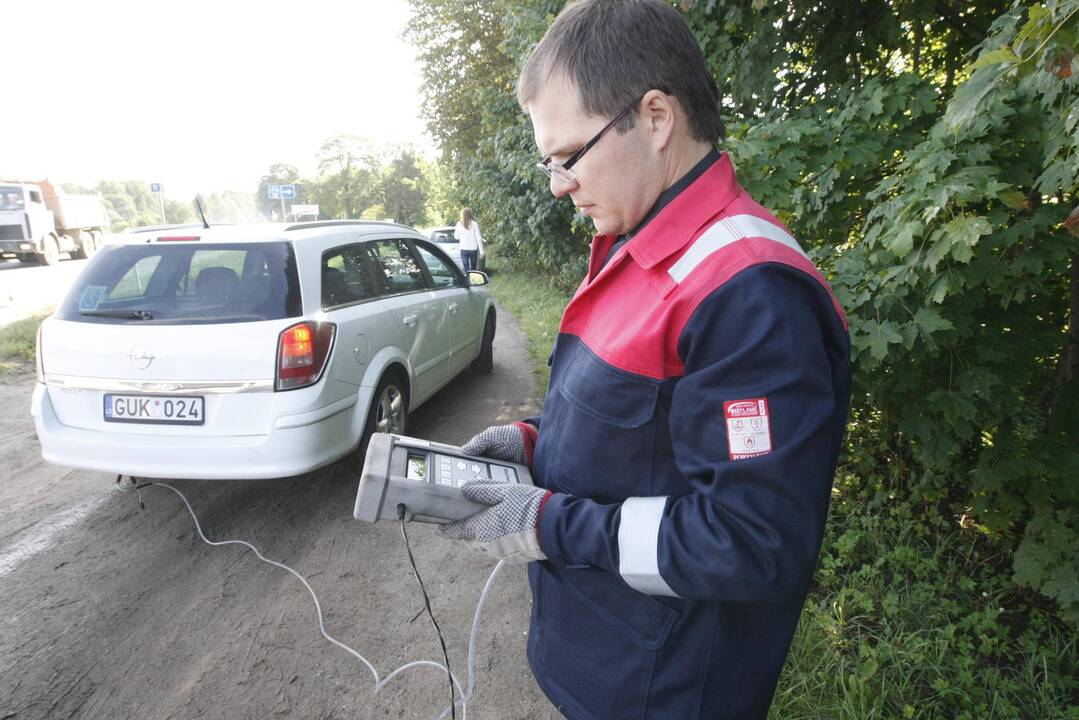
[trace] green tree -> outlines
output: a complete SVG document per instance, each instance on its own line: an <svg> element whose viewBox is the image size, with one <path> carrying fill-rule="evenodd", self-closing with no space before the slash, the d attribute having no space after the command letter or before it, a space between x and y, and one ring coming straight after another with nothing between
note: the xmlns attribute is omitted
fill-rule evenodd
<svg viewBox="0 0 1079 720"><path fill-rule="evenodd" d="M269 198L268 187L272 185L286 185L290 184L296 186L297 196L292 202L307 203L305 184L300 181L300 175L297 167L284 163L277 163L270 166L267 172L260 180L255 196L256 210L263 218L270 219L276 217L281 221L281 200Z"/></svg>
<svg viewBox="0 0 1079 720"><path fill-rule="evenodd" d="M203 209L209 222L214 223L250 223L259 221L256 199L251 193L238 191L226 191L221 193L216 193L203 198Z"/></svg>
<svg viewBox="0 0 1079 720"><path fill-rule="evenodd" d="M320 175L309 189L309 201L318 204L322 216L338 219L351 219L360 218L366 209L377 200L380 158L370 141L351 135L338 135L325 141L319 151L317 160Z"/></svg>
<svg viewBox="0 0 1079 720"><path fill-rule="evenodd" d="M451 225L456 222L460 208L459 198L461 193L456 186L455 174L449 164L445 162L437 162L429 163L421 161L423 170L427 177L428 187L426 214L429 223L436 226L441 225Z"/></svg>
<svg viewBox="0 0 1079 720"><path fill-rule="evenodd" d="M175 223L191 223L199 221L193 202L185 202L167 198L163 201L166 223L170 224ZM150 224L158 224L156 220Z"/></svg>
<svg viewBox="0 0 1079 720"><path fill-rule="evenodd" d="M442 170L452 177L443 207L453 219L462 206L471 207L483 224L486 241L499 247L503 257L535 264L562 277L564 287L574 285L584 262L580 256L590 232L583 218L575 219L571 206L556 201L547 190L547 180L535 167L537 158L530 123L517 106L514 91L518 67L563 3L549 0L477 0L410 0L413 11L406 36L415 45L423 65L425 115L430 133L440 145Z"/></svg>
<svg viewBox="0 0 1079 720"><path fill-rule="evenodd" d="M428 180L414 151L408 148L403 148L396 153L382 169L379 189L381 202L386 214L397 222L406 225L420 225L426 222L426 209L428 189Z"/></svg>
<svg viewBox="0 0 1079 720"><path fill-rule="evenodd" d="M856 366L848 461L857 469L870 508L900 497L925 518L963 518L1014 563L1014 579L1056 600L1064 616L1079 619L1079 396L1076 315L1079 311L1079 242L1065 224L1077 201L1079 122L1079 1L930 3L922 0L734 2L678 1L720 87L730 135L725 143L749 192L786 222L829 278L848 314ZM425 64L427 122L456 181L458 199L477 210L509 256L556 273L562 286L572 286L582 275L588 225L551 197L542 176L530 170L536 159L529 124L512 95L517 68L563 4L540 0L414 0L410 37Z"/></svg>
<svg viewBox="0 0 1079 720"><path fill-rule="evenodd" d="M65 192L95 194L102 198L110 223L110 229L117 232L138 226L157 225L161 223L161 208L157 195L151 192L149 184L138 180L117 181L113 180L103 180L94 185L88 186L64 185ZM191 222L195 217L193 209L186 203L166 198L163 201L166 223Z"/></svg>

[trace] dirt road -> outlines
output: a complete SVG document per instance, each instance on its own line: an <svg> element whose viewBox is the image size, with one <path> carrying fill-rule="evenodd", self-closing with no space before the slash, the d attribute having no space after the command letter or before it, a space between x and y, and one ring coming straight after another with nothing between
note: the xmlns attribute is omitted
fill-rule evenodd
<svg viewBox="0 0 1079 720"><path fill-rule="evenodd" d="M142 491L144 510L135 495L116 492L113 477L50 466L41 462L28 410L34 377L0 378L0 646L0 719L375 718L435 718L449 704L445 675L429 666L409 669L375 695L371 670L320 636L314 604L300 582L239 546L211 547L199 540L186 508L174 493L155 486ZM357 480L340 466L306 476L278 481L171 483L188 497L211 540L242 539L307 576L322 602L328 632L366 656L382 677L415 659L442 660L437 638L425 614L413 619L423 606L396 523L365 525L350 518ZM467 710L469 719L559 718L532 680L524 655L530 600L523 566L505 568L491 591L479 633L476 690ZM536 409L529 360L513 317L500 313L493 376L461 376L413 416L409 434L458 444L489 424L523 417ZM419 570L428 586L434 611L446 637L452 669L467 684L466 654L473 613L493 564L435 535L431 527L413 523L408 529Z"/></svg>

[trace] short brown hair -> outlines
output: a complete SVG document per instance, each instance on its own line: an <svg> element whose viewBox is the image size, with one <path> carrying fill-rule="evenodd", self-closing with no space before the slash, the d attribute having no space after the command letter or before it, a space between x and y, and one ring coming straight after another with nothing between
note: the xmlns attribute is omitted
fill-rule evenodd
<svg viewBox="0 0 1079 720"><path fill-rule="evenodd" d="M672 6L660 0L582 0L566 6L545 34L524 65L517 86L517 99L523 108L540 92L552 76L561 73L577 87L585 112L598 116L613 116L653 88L675 97L687 114L691 133L696 140L714 143L726 136L720 113L718 88L709 73L698 43L682 17ZM636 113L631 113L619 124L619 133L633 127Z"/></svg>

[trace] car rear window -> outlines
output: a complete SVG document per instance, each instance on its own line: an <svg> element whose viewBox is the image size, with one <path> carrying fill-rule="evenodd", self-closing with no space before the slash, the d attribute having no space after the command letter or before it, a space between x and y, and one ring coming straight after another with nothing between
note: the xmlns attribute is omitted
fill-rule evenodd
<svg viewBox="0 0 1079 720"><path fill-rule="evenodd" d="M239 323L295 317L301 315L301 302L294 255L290 242L277 241L249 243L164 245L160 244L107 246L93 258L56 313L59 319L101 323Z"/></svg>

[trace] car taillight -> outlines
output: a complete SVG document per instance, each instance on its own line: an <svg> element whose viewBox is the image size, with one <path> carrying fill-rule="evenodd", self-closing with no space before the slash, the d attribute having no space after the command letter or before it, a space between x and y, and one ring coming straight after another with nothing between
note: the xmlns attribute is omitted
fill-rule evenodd
<svg viewBox="0 0 1079 720"><path fill-rule="evenodd" d="M36 362L36 366L38 382L43 383L45 382L45 378L43 365L42 348L42 337L43 323L38 326L36 337L36 347L35 352Z"/></svg>
<svg viewBox="0 0 1079 720"><path fill-rule="evenodd" d="M336 326L331 322L301 322L286 329L279 335L277 371L275 390L289 390L304 387L315 383L320 379L334 341Z"/></svg>

